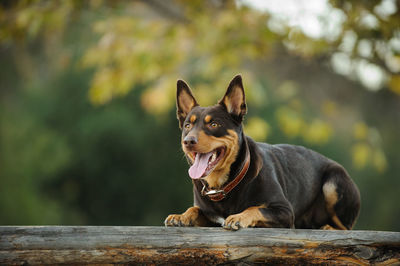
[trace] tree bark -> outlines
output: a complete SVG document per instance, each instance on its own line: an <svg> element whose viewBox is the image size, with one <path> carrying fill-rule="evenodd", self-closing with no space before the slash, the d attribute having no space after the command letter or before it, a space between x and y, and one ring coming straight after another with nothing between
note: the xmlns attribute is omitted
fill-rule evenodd
<svg viewBox="0 0 400 266"><path fill-rule="evenodd" d="M129 264L133 263L158 264L218 264L243 263L247 264L258 263L283 264L337 264L341 265L358 264L400 264L400 232L359 231L335 231L284 229L242 229L236 232L223 230L222 228L187 228L100 226L0 226L0 264L14 265L29 264Z"/></svg>

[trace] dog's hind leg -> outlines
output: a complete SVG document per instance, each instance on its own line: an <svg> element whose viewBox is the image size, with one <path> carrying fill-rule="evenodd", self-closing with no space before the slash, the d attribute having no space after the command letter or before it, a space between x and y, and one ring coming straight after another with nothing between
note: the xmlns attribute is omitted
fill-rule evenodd
<svg viewBox="0 0 400 266"><path fill-rule="evenodd" d="M323 226L319 229L324 230L337 230L337 229L333 227L328 224L327 224Z"/></svg>
<svg viewBox="0 0 400 266"><path fill-rule="evenodd" d="M326 210L330 218L329 225L336 229L347 230L352 229L352 228L359 213L360 205L360 195L356 186L350 178L344 168L337 164L333 164L326 169L324 179L324 183L322 187L322 191L324 196Z"/></svg>

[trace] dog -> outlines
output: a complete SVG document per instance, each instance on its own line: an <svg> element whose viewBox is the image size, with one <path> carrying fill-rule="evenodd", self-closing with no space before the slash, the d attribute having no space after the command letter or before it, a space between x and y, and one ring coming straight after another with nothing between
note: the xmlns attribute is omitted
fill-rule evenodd
<svg viewBox="0 0 400 266"><path fill-rule="evenodd" d="M340 164L314 151L301 146L282 144L273 145L256 142L244 134L242 122L247 110L243 85L241 76L237 75L231 81L224 96L216 105L209 107L199 106L188 85L182 80L177 81L177 116L182 133L181 146L190 165L189 174L193 183L194 205L181 214L170 214L164 222L166 226L220 226L229 230L252 227L350 230L354 225L360 211L360 195L359 190L346 171Z"/></svg>

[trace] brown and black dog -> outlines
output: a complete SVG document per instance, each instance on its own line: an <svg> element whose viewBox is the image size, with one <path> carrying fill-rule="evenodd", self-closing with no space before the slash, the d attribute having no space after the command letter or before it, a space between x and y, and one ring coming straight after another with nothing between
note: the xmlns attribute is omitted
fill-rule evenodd
<svg viewBox="0 0 400 266"><path fill-rule="evenodd" d="M238 75L231 81L223 98L216 105L209 107L199 107L188 85L180 79L177 84L177 114L182 134L182 148L190 164L189 174L193 181L194 207L179 215L169 215L165 221L165 226L216 226L221 225L226 229L235 230L248 227L274 227L322 229L339 229L346 230L352 228L359 213L360 205L360 195L358 189L342 166L316 152L303 147L285 144L275 145L255 142L243 132L242 120L247 111L241 75Z"/></svg>

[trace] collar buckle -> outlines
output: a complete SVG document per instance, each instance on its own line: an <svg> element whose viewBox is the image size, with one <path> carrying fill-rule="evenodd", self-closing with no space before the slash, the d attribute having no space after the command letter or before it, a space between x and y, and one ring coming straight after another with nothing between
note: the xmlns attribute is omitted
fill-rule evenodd
<svg viewBox="0 0 400 266"><path fill-rule="evenodd" d="M204 196L208 196L209 199L213 201L220 201L226 198L226 195L242 181L248 170L250 165L250 152L248 147L246 144L246 157L243 165L242 168L237 176L229 183L224 187L223 188L218 190L214 189L209 190L206 183L201 180L200 180L203 185L203 187L201 191L201 195Z"/></svg>
<svg viewBox="0 0 400 266"><path fill-rule="evenodd" d="M205 195L209 196L213 196L217 194L220 194L220 192L223 196L224 197L226 196L226 192L223 190L211 190L205 193Z"/></svg>
<svg viewBox="0 0 400 266"><path fill-rule="evenodd" d="M214 190L209 190L205 187L207 187L207 185L203 183L203 187L201 191L201 195L204 196L211 196L211 197L216 195L218 194L222 194L225 199L226 196L226 191L221 189L222 190L218 190L212 189Z"/></svg>
<svg viewBox="0 0 400 266"><path fill-rule="evenodd" d="M222 189L220 190L209 190L207 189L207 185L203 183L203 187L201 191L201 195L204 196L208 196L209 199L213 201L219 201L225 198L227 194L227 192L226 191Z"/></svg>

